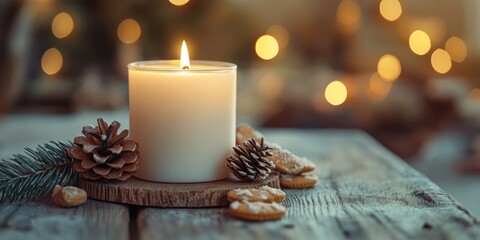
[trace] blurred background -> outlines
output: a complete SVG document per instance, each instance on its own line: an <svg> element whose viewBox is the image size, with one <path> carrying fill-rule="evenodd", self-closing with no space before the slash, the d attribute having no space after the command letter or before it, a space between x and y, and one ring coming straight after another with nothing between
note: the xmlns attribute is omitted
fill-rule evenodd
<svg viewBox="0 0 480 240"><path fill-rule="evenodd" d="M95 123L95 118L107 114L112 118L128 119L127 64L134 61L157 59L179 59L181 40L187 40L191 59L228 61L238 64L237 115L240 121L267 128L352 128L365 130L381 143L425 174L474 212L480 215L480 92L480 1L476 0L305 0L299 1L277 0L252 1L230 0L166 0L162 1L142 0L1 0L0 5L0 133L0 158L19 151L24 147L64 136L77 135L81 126Z"/></svg>

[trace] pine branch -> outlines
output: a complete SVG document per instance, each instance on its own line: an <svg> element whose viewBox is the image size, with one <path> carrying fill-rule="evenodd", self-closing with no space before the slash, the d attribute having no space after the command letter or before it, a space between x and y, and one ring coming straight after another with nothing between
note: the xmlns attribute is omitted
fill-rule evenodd
<svg viewBox="0 0 480 240"><path fill-rule="evenodd" d="M14 154L12 158L5 160L0 160L0 202L27 201L35 199L49 194L58 183L61 186L74 184L78 175L74 170L72 166L73 160L68 156L67 149L72 146L71 142L65 143L53 141L43 145L39 145L36 149L26 148L24 154Z"/></svg>

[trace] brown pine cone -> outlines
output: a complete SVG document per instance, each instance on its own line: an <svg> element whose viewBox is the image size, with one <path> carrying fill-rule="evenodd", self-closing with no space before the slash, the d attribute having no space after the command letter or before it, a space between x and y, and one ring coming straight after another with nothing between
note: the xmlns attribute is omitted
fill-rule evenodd
<svg viewBox="0 0 480 240"><path fill-rule="evenodd" d="M120 124L119 122L115 121L109 126L102 118L98 118L98 127L88 126L84 127L82 131L84 136L79 136L74 138L74 146L68 149L69 156L75 160L73 166L76 171L80 173L85 179L96 180L100 179L113 180L127 180L138 169L140 161L140 154L138 150L138 145L135 141L127 139L129 131L124 129L121 133L117 134Z"/></svg>
<svg viewBox="0 0 480 240"><path fill-rule="evenodd" d="M259 145L254 138L251 138L241 144L233 147L233 151L231 155L227 159L227 165L231 170L232 174L234 174L239 180L252 181L259 181L263 180L268 177L271 172L275 167L272 161L267 158L268 156L272 156L273 154L270 147L265 144L263 138L261 138L261 142Z"/></svg>

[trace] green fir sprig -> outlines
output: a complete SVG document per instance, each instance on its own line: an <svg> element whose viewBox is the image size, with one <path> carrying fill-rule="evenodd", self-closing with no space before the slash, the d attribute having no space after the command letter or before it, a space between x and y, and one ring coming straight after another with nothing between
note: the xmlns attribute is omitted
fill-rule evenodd
<svg viewBox="0 0 480 240"><path fill-rule="evenodd" d="M78 174L72 167L73 161L68 155L67 149L73 146L71 142L65 143L52 141L46 144L37 146L35 150L27 147L24 154L15 154L9 159L0 160L0 202L14 202L18 201L22 202L32 200L49 194L57 184L62 186L75 184Z"/></svg>

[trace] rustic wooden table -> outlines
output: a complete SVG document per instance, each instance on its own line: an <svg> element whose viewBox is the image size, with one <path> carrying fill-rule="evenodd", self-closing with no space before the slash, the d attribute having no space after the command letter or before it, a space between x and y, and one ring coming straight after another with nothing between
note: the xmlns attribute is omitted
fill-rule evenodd
<svg viewBox="0 0 480 240"><path fill-rule="evenodd" d="M284 204L288 209L287 215L282 219L277 221L256 223L239 220L229 216L227 208L213 208L193 209L145 208L88 200L86 204L78 208L66 209L55 207L49 199L22 204L0 204L0 239L221 239L225 238L240 239L480 239L480 223L472 214L449 195L425 177L388 151L363 132L356 131L324 130L272 130L264 132L267 138L300 155L304 155L317 163L319 182L314 189L302 190L285 190L287 198Z"/></svg>

